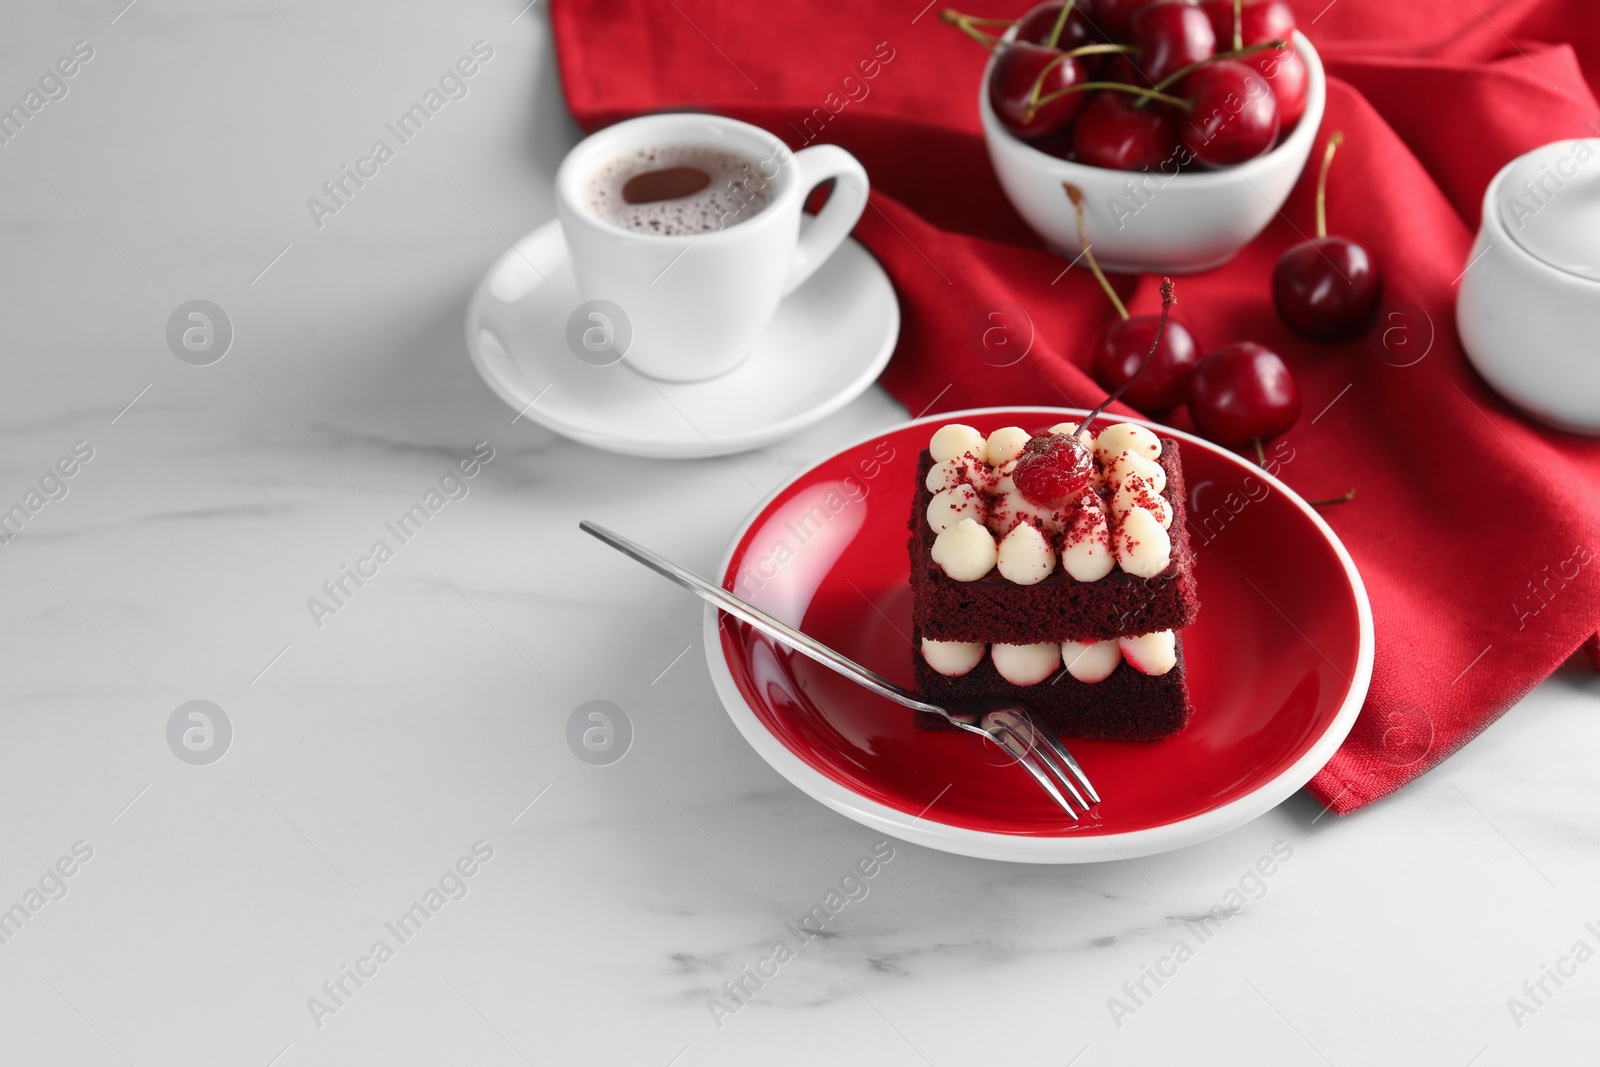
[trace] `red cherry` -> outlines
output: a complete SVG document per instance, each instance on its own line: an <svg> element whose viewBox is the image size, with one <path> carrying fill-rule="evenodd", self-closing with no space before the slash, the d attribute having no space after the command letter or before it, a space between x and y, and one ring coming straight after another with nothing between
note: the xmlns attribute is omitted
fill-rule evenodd
<svg viewBox="0 0 1600 1067"><path fill-rule="evenodd" d="M1185 0L1158 0L1135 11L1131 23L1132 44L1140 50L1134 66L1153 83L1158 83L1180 69L1210 58L1217 50L1218 39L1205 12Z"/></svg>
<svg viewBox="0 0 1600 1067"><path fill-rule="evenodd" d="M1017 24L1016 41L1041 45L1046 45L1057 24L1063 4L1060 0L1047 0L1031 8ZM1104 39L1092 22L1093 10L1091 5L1080 0L1075 5L1053 47L1067 51L1090 44L1099 43Z"/></svg>
<svg viewBox="0 0 1600 1067"><path fill-rule="evenodd" d="M1144 372L1135 376L1150 350L1160 323L1160 315L1142 315L1114 322L1103 334L1092 358L1093 375L1097 383L1110 392L1133 379L1121 398L1135 408L1151 414L1162 414L1185 402L1191 374L1200 361L1199 347L1191 332L1175 318L1170 318L1154 354Z"/></svg>
<svg viewBox="0 0 1600 1067"><path fill-rule="evenodd" d="M1085 102L1086 92L1067 93L1041 104L1037 102L1055 93L1088 80L1086 71L1079 61L1059 50L1026 43L1009 45L997 55L991 74L989 88L991 106L1006 128L1017 137L1029 140L1045 138L1066 128ZM1040 73L1045 71L1041 85Z"/></svg>
<svg viewBox="0 0 1600 1067"><path fill-rule="evenodd" d="M1098 74L1098 80L1114 82L1131 85L1141 88L1152 88L1154 83L1137 69L1127 55L1111 55Z"/></svg>
<svg viewBox="0 0 1600 1067"><path fill-rule="evenodd" d="M1328 174L1335 153L1344 136L1337 130L1328 138L1317 184L1315 237L1292 246L1281 256L1274 269L1272 280L1273 300L1281 319L1295 332L1312 340L1333 341L1350 339L1366 331L1371 322L1381 292L1381 277L1375 264L1363 246L1346 238L1327 236L1326 193Z"/></svg>
<svg viewBox="0 0 1600 1067"><path fill-rule="evenodd" d="M1266 81L1252 68L1234 60L1221 60L1198 68L1183 80L1183 94L1194 105L1182 131L1183 143L1202 166L1213 168L1231 166L1259 156L1271 148L1279 132L1280 121L1277 103Z"/></svg>
<svg viewBox="0 0 1600 1067"><path fill-rule="evenodd" d="M1286 135L1298 122L1305 112L1309 89L1309 70L1292 44L1281 50L1267 49L1242 57L1241 61L1253 67L1267 82L1278 104L1281 132Z"/></svg>
<svg viewBox="0 0 1600 1067"><path fill-rule="evenodd" d="M1109 40L1127 42L1134 13L1155 0L1094 0L1093 10L1089 17L1091 21Z"/></svg>
<svg viewBox="0 0 1600 1067"><path fill-rule="evenodd" d="M1272 276L1272 299L1284 323L1297 333L1309 339L1323 341L1348 340L1365 332L1371 323L1381 290L1381 281L1376 265L1362 246L1344 237L1324 236L1295 244L1280 257Z"/></svg>
<svg viewBox="0 0 1600 1067"><path fill-rule="evenodd" d="M1297 27L1293 11L1285 0L1245 0L1241 12L1242 36L1241 47L1277 39L1288 40ZM1232 50L1234 38L1234 0L1201 0L1201 6L1212 24L1220 51Z"/></svg>
<svg viewBox="0 0 1600 1067"><path fill-rule="evenodd" d="M1118 91L1096 93L1080 113L1072 131L1072 143L1076 160L1103 168L1128 170L1155 169L1174 156L1178 141L1177 123L1169 109L1157 103L1151 103L1141 109L1134 107L1139 98L1131 94Z"/></svg>
<svg viewBox="0 0 1600 1067"><path fill-rule="evenodd" d="M1089 451L1081 442L1064 434L1042 434L1029 439L1012 472L1013 483L1026 499L1041 507L1055 507L1077 496L1091 484L1094 467Z"/></svg>
<svg viewBox="0 0 1600 1067"><path fill-rule="evenodd" d="M1302 406L1297 383L1280 356L1263 346L1252 342L1239 342L1222 347L1206 357L1192 373L1189 390L1189 410L1198 429L1206 437L1222 445L1233 447L1258 439L1270 439L1291 428Z"/></svg>

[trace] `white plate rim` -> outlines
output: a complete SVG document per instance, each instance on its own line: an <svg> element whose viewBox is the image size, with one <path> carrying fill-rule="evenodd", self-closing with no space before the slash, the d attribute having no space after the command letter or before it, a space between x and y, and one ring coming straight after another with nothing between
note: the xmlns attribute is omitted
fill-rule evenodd
<svg viewBox="0 0 1600 1067"><path fill-rule="evenodd" d="M743 452L782 440L832 415L866 391L886 367L898 343L902 324L898 293L878 258L852 234L844 240L857 246L883 280L890 296L890 319L881 349L851 378L823 402L787 418L726 437L694 440L658 438L637 434L598 434L590 427L565 419L554 411L532 407L521 416L564 437L613 453L651 458L684 459L709 458ZM480 377L513 411L522 411L533 398L519 395L520 391L491 369L480 349L476 334L483 321L482 306L493 298L489 291L490 281L509 258L520 255L525 242L543 237L546 231L556 229L564 248L559 219L553 219L523 236L493 261L475 287L467 309L464 325L469 356ZM685 383L662 383L683 389Z"/></svg>
<svg viewBox="0 0 1600 1067"><path fill-rule="evenodd" d="M765 727L739 691L723 653L716 608L708 604L703 617L703 641L713 684L730 718L752 748L788 781L824 805L862 824L905 841L976 858L1020 862L1057 864L1115 861L1160 853L1195 844L1235 829L1271 810L1305 785L1327 764L1355 724L1370 684L1374 655L1374 631L1369 598L1352 558L1330 526L1298 494L1269 472L1211 442L1148 419L1117 415L1112 419L1147 425L1190 446L1213 452L1242 466L1280 492L1308 517L1333 549L1356 600L1359 629L1358 660L1345 697L1329 726L1293 764L1243 797L1184 819L1156 827L1092 837L1031 837L956 827L911 815L858 794L811 767ZM834 450L829 458L888 434L917 426L1010 412L1082 418L1086 409L1023 405L965 409L918 418L886 427ZM815 462L780 484L750 510L733 534L713 577L720 583L744 534L771 501L815 468Z"/></svg>

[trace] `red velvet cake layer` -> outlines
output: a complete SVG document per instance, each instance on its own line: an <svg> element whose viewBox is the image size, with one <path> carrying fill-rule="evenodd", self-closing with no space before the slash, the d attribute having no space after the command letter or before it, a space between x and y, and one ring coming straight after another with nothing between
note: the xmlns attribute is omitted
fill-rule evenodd
<svg viewBox="0 0 1600 1067"><path fill-rule="evenodd" d="M933 495L924 484L934 461L926 450L920 455L911 521L910 553L914 628L933 640L1017 644L1070 640L1085 642L1182 628L1192 623L1200 607L1193 570L1195 560L1186 529L1186 495L1177 441L1161 437L1162 453L1158 460L1168 479L1163 495L1171 509L1171 562L1160 575L1146 579L1128 573L1119 567L1096 582L1078 582L1059 565L1041 582L1027 587L1007 580L996 568L977 581L963 582L949 578L931 557L935 535L925 515Z"/></svg>
<svg viewBox="0 0 1600 1067"><path fill-rule="evenodd" d="M943 705L964 699L991 700L995 698L1011 699L1026 708L1041 729L1050 730L1060 736L1120 740L1152 740L1176 734L1186 726L1191 711L1186 687L1182 640L1178 638L1176 666L1162 676L1145 675L1124 661L1103 682L1082 683L1063 670L1053 678L1031 686L1018 686L1001 678L988 654L969 674L952 678L936 673L919 654L915 660L916 689L930 702ZM953 730L957 729L939 716L916 712L916 726L930 730ZM920 634L913 636L920 647Z"/></svg>

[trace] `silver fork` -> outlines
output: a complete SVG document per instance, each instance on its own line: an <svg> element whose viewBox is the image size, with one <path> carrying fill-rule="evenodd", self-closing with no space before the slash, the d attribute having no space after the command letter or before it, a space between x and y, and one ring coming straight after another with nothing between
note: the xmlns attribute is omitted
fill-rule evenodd
<svg viewBox="0 0 1600 1067"><path fill-rule="evenodd" d="M906 707L942 717L960 729L1000 746L1020 764L1074 822L1102 799L1072 756L1058 738L1036 726L1024 707L1007 701L971 702L952 709L929 703L765 612L741 598L641 546L588 520L581 520L581 529L783 644L871 690Z"/></svg>

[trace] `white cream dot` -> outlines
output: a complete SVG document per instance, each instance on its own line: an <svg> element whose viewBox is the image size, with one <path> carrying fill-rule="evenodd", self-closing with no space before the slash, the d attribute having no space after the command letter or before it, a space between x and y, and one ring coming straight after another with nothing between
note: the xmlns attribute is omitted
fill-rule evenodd
<svg viewBox="0 0 1600 1067"><path fill-rule="evenodd" d="M932 558L952 580L966 582L975 581L986 575L995 565L998 553L994 538L985 527L967 517L938 535L931 549Z"/></svg>
<svg viewBox="0 0 1600 1067"><path fill-rule="evenodd" d="M939 535L964 519L970 519L981 523L983 519L983 501L976 489L970 485L960 484L952 488L940 491L933 496L926 510L926 518L930 528Z"/></svg>
<svg viewBox="0 0 1600 1067"><path fill-rule="evenodd" d="M1166 471L1159 463L1131 450L1124 450L1106 469L1106 479L1109 484L1116 485L1129 473L1137 473L1152 485L1157 493L1163 492L1166 486Z"/></svg>
<svg viewBox="0 0 1600 1067"><path fill-rule="evenodd" d="M1122 659L1118 640L1112 640L1084 643L1068 641L1061 644L1062 660L1068 672L1080 682L1097 683L1110 676Z"/></svg>
<svg viewBox="0 0 1600 1067"><path fill-rule="evenodd" d="M965 454L970 454L980 461L985 461L986 441L982 434L972 427L962 424L947 424L934 433L930 441L929 449L933 459L938 462L959 457Z"/></svg>
<svg viewBox="0 0 1600 1067"><path fill-rule="evenodd" d="M1152 578L1165 570L1170 563L1171 545L1169 534L1150 511L1142 507L1134 507L1123 516L1115 540L1117 560L1124 571L1139 577Z"/></svg>
<svg viewBox="0 0 1600 1067"><path fill-rule="evenodd" d="M1043 580L1053 571L1055 564L1055 553L1040 531L1029 523L1022 523L1013 528L1000 543L997 556L998 571L1008 580L1019 585L1034 585Z"/></svg>
<svg viewBox="0 0 1600 1067"><path fill-rule="evenodd" d="M955 677L967 674L980 662L986 649L983 643L940 641L923 638L921 644L922 655L931 668L941 675Z"/></svg>
<svg viewBox="0 0 1600 1067"><path fill-rule="evenodd" d="M1115 515L1124 516L1134 508L1141 507L1151 512L1163 530L1170 528L1171 513L1166 501L1140 474L1130 472L1123 477L1112 499L1112 510Z"/></svg>
<svg viewBox="0 0 1600 1067"><path fill-rule="evenodd" d="M1111 550L1111 540L1106 516L1097 499L1086 498L1083 503L1081 517L1070 526L1068 536L1081 535L1067 542L1061 556L1062 568L1074 579L1081 582L1093 582L1105 577L1115 568L1116 562Z"/></svg>
<svg viewBox="0 0 1600 1067"><path fill-rule="evenodd" d="M1006 680L1016 685L1027 686L1038 684L1055 673L1061 662L1061 647L1055 641L1035 644L1020 645L997 643L992 646L991 655L998 673Z"/></svg>
<svg viewBox="0 0 1600 1067"><path fill-rule="evenodd" d="M1017 426L1008 426L993 431L989 436L986 443L986 461L990 466L999 467L1013 460L1019 455L1029 439L1029 433Z"/></svg>
<svg viewBox="0 0 1600 1067"><path fill-rule="evenodd" d="M1156 676L1167 674L1176 664L1176 639L1173 631L1165 630L1136 636L1119 638L1118 643L1123 656L1131 665L1144 674Z"/></svg>
<svg viewBox="0 0 1600 1067"><path fill-rule="evenodd" d="M1148 459L1154 460L1159 458L1162 450L1159 438L1148 428L1130 423L1118 423L1101 430L1095 440L1095 456L1103 465L1109 464L1124 451L1131 451Z"/></svg>

